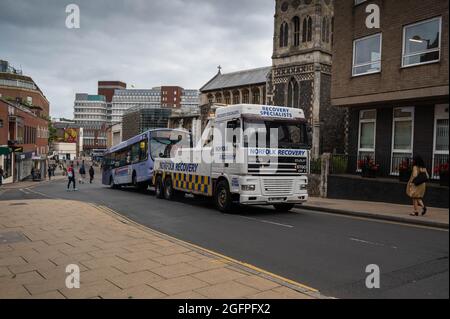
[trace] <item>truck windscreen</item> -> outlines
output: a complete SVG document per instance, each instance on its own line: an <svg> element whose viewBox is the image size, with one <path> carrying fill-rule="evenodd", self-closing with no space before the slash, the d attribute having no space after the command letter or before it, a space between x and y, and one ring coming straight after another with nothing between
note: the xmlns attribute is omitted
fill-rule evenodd
<svg viewBox="0 0 450 319"><path fill-rule="evenodd" d="M277 143L277 148L286 149L295 149L304 148L308 146L307 126L305 122L293 121L271 121L249 120L244 121L244 139L246 147L252 146L259 147L270 147ZM265 141L266 145L261 145Z"/></svg>

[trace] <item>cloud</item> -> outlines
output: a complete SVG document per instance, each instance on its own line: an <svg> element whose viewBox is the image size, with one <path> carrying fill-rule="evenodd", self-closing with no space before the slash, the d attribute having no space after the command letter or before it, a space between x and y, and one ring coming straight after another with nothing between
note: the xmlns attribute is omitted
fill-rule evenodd
<svg viewBox="0 0 450 319"><path fill-rule="evenodd" d="M14 65L22 67L25 74L33 77L51 103L51 114L55 117L72 117L75 92L96 93L98 80L120 80L139 88L149 88L161 85L179 85L186 88L199 88L217 72L216 67L220 64L225 72L270 65L272 49L274 0L67 0L2 0L0 15L0 58L8 60ZM65 6L71 3L79 4L81 14L81 29L67 29L65 25Z"/></svg>

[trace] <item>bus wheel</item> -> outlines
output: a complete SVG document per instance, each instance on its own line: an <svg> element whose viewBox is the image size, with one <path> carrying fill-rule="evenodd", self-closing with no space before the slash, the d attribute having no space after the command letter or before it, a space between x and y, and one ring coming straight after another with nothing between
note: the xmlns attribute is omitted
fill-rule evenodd
<svg viewBox="0 0 450 319"><path fill-rule="evenodd" d="M232 199L231 195L227 181L223 180L218 183L215 194L214 198L215 204L218 210L224 213L228 213L232 211Z"/></svg>
<svg viewBox="0 0 450 319"><path fill-rule="evenodd" d="M281 212L287 212L294 208L295 204L275 204L273 205L276 211Z"/></svg>
<svg viewBox="0 0 450 319"><path fill-rule="evenodd" d="M156 196L159 199L163 199L164 197L164 193L163 184L161 176L158 176L156 180L155 190Z"/></svg>

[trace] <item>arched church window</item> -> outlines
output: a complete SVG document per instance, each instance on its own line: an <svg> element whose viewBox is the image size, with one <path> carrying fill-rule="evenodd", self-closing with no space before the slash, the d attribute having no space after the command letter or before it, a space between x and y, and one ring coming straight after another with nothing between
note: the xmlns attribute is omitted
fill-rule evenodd
<svg viewBox="0 0 450 319"><path fill-rule="evenodd" d="M308 29L307 24L307 18L309 17L305 17L303 21L303 25L302 40L303 43L307 42L307 33Z"/></svg>
<svg viewBox="0 0 450 319"><path fill-rule="evenodd" d="M299 46L300 44L300 18L296 16L296 17L293 18L294 34L294 46Z"/></svg>
<svg viewBox="0 0 450 319"><path fill-rule="evenodd" d="M310 17L308 17L308 27L307 40L308 42L312 41L312 18Z"/></svg>
<svg viewBox="0 0 450 319"><path fill-rule="evenodd" d="M330 22L328 18L329 17L323 17L322 24L322 41L326 43L328 43L330 40Z"/></svg>
<svg viewBox="0 0 450 319"><path fill-rule="evenodd" d="M299 108L300 104L299 103L299 94L300 94L299 90L299 86L298 82L294 79L291 79L288 85L288 98L287 105L288 107Z"/></svg>
<svg viewBox="0 0 450 319"><path fill-rule="evenodd" d="M280 47L286 47L288 46L289 32L289 27L287 23L285 22L284 21L280 27Z"/></svg>

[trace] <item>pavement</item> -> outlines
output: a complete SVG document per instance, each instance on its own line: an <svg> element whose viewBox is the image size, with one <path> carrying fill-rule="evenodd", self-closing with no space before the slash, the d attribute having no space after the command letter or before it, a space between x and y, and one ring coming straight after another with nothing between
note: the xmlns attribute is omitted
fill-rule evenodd
<svg viewBox="0 0 450 319"><path fill-rule="evenodd" d="M434 227L448 229L449 227L449 209L429 207L426 215L417 217L408 215L413 212L412 205L403 205L377 202L331 199L314 197L310 197L308 202L302 205L301 208L316 211L320 211L338 214L370 218L397 222Z"/></svg>
<svg viewBox="0 0 450 319"><path fill-rule="evenodd" d="M120 299L145 298L199 299L204 298L310 299L323 298L318 292L253 267L250 267L226 257L218 255L138 225L117 215L107 208L85 203L79 201L41 199L37 200L2 201L0 207L0 298L26 298L49 299L70 298L116 298ZM66 266L74 264L80 268L80 289L70 289L66 287Z"/></svg>

